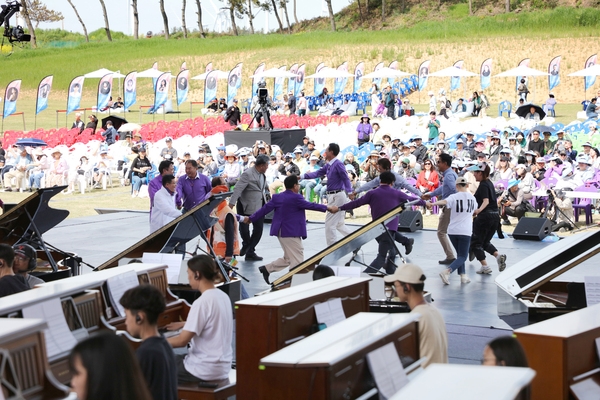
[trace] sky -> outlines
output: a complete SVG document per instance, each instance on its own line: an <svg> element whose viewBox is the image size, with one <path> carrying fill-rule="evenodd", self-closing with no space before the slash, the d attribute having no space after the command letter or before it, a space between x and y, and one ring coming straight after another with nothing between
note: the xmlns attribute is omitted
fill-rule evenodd
<svg viewBox="0 0 600 400"><path fill-rule="evenodd" d="M104 0L107 10L111 31L117 31L132 34L132 28L131 0ZM158 0L138 0L139 32L141 36L149 31L158 32L163 31L163 23ZM48 8L61 12L64 17L63 21L55 23L44 23L39 25L40 29L60 28L70 31L83 33L82 27L68 2L61 0L42 0ZM101 6L99 0L72 0L89 33L105 26ZM217 31L223 26L223 22L229 24L223 11L219 17L219 10L227 3L219 0L201 0L203 16L202 20L204 28L213 31ZM323 0L297 0L297 16L299 20L317 17L322 15L327 17L327 9ZM170 31L174 27L181 27L182 0L165 0L165 10L168 17ZM255 30L263 30L268 25L269 30L277 29L277 20L272 12L267 19L265 13L261 11L254 10L256 17L254 24ZM189 30L197 29L197 12L196 0L187 0L186 13L186 24ZM334 14L354 0L332 0ZM294 20L292 9L293 0L289 0L288 9L291 24ZM239 28L248 27L247 21L235 20ZM281 19L285 27L285 18Z"/></svg>

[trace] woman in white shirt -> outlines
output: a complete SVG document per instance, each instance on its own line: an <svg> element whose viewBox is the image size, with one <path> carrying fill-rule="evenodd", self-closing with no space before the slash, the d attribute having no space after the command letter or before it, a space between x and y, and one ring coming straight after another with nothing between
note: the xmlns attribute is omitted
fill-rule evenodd
<svg viewBox="0 0 600 400"><path fill-rule="evenodd" d="M477 206L477 202L475 198L468 190L468 182L463 176L456 179L456 193L449 196L445 199L432 203L427 201L427 206L445 206L451 210L450 219L450 223L448 227L448 233L450 240L455 248L457 253L457 257L449 266L446 270L439 274L444 284L448 285L450 274L457 269L461 279L461 283L469 283L471 279L466 275L465 266L465 262L469 255L469 250L472 232L472 225L473 214Z"/></svg>
<svg viewBox="0 0 600 400"><path fill-rule="evenodd" d="M191 258L188 262L187 274L192 289L199 290L202 295L194 301L180 335L169 338L168 342L175 348L189 346L188 355L177 355L178 380L182 382L221 381L228 378L233 356L232 346L233 324L232 305L228 296L219 289L215 288L215 281L218 277L216 265L212 257L205 255L201 255Z"/></svg>

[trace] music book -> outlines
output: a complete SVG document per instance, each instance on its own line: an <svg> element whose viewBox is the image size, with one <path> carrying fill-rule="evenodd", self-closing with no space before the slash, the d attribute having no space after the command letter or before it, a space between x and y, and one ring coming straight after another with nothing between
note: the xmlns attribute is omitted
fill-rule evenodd
<svg viewBox="0 0 600 400"><path fill-rule="evenodd" d="M183 256L182 254L160 253L150 253L144 252L142 258L142 263L163 264L167 265L167 280L169 284L175 284L179 283L179 279Z"/></svg>
<svg viewBox="0 0 600 400"><path fill-rule="evenodd" d="M600 303L600 276L584 276L584 281L586 297L587 305L589 307L596 304Z"/></svg>
<svg viewBox="0 0 600 400"><path fill-rule="evenodd" d="M325 302L314 305L316 316L318 323L322 323L329 327L333 326L333 325L346 319L342 305L341 298L335 298Z"/></svg>
<svg viewBox="0 0 600 400"><path fill-rule="evenodd" d="M367 361L372 375L375 381L379 394L379 400L386 400L390 398L405 386L409 381L393 342L391 342L367 354Z"/></svg>
<svg viewBox="0 0 600 400"><path fill-rule="evenodd" d="M339 277L343 277L360 278L361 276L361 267L343 266L331 266L332 270L334 271L335 275Z"/></svg>
<svg viewBox="0 0 600 400"><path fill-rule="evenodd" d="M136 272L132 270L120 274L107 279L107 286L110 300L114 310L119 316L124 317L125 315L125 309L119 302L124 293L128 290L139 285L139 281Z"/></svg>
<svg viewBox="0 0 600 400"><path fill-rule="evenodd" d="M44 320L47 324L48 328L44 330L44 335L46 346L47 354L49 358L68 352L78 343L68 326L62 307L61 301L58 297L27 307L23 308L22 313L24 318L35 318Z"/></svg>

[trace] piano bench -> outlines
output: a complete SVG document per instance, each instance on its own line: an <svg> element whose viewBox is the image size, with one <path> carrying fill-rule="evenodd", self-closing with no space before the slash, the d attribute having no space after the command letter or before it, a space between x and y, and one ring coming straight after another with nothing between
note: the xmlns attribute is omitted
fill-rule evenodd
<svg viewBox="0 0 600 400"><path fill-rule="evenodd" d="M236 370L232 369L229 374L229 378L219 382L216 388L199 387L197 383L179 383L178 388L178 398L186 400L226 400L230 397L236 395Z"/></svg>

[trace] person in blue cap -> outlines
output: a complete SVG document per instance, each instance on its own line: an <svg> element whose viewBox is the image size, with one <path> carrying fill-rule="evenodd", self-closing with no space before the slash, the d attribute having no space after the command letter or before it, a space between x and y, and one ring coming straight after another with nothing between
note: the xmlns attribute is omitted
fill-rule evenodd
<svg viewBox="0 0 600 400"><path fill-rule="evenodd" d="M519 187L519 181L516 179L511 179L508 183L508 187L498 200L501 209L502 225L512 225L508 218L509 216L516 217L519 219L524 216L524 215L527 210L526 205L526 201L523 196L523 192Z"/></svg>

